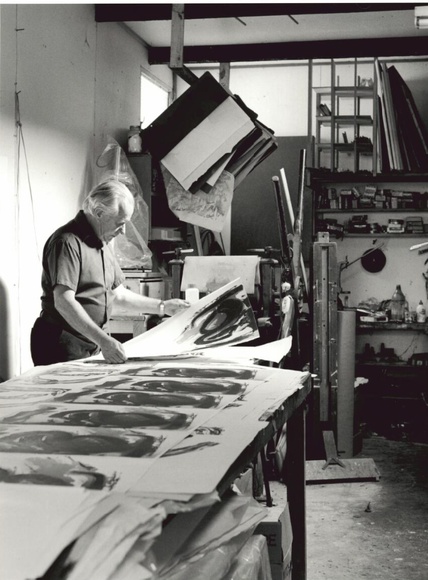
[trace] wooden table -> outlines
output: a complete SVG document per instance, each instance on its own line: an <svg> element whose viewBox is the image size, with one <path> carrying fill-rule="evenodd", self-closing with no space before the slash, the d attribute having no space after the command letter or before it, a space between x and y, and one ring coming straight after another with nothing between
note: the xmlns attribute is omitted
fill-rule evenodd
<svg viewBox="0 0 428 580"><path fill-rule="evenodd" d="M312 387L310 376L300 389L285 399L281 407L276 410L272 416L269 423L257 436L231 466L218 487L219 494L223 494L248 464L251 459L255 458L282 427L287 423L287 452L281 478L287 486L287 495L289 504L290 516L293 532L292 555L292 580L306 580L307 576L306 535L306 478L305 474L306 452L306 402Z"/></svg>

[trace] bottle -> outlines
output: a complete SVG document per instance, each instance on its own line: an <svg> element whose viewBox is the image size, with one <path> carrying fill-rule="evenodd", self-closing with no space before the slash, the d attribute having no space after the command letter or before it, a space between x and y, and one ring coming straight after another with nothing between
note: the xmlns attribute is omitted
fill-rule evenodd
<svg viewBox="0 0 428 580"><path fill-rule="evenodd" d="M420 300L418 305L416 308L416 321L419 323L425 323L426 321L426 310L422 300Z"/></svg>
<svg viewBox="0 0 428 580"><path fill-rule="evenodd" d="M189 302L191 304L193 304L199 300L199 289L195 287L195 285L190 283L185 291L185 300Z"/></svg>
<svg viewBox="0 0 428 580"><path fill-rule="evenodd" d="M391 321L404 321L404 316L406 305L406 299L401 289L401 285L397 285L395 290L392 296L390 307L391 307Z"/></svg>
<svg viewBox="0 0 428 580"><path fill-rule="evenodd" d="M140 126L130 126L128 134L128 153L142 153L142 140L140 134Z"/></svg>

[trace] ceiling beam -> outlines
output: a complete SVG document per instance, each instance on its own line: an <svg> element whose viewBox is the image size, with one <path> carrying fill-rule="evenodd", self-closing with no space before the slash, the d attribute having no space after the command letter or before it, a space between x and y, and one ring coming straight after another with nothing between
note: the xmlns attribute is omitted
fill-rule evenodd
<svg viewBox="0 0 428 580"><path fill-rule="evenodd" d="M390 38L377 38L334 40L289 42L254 44L226 45L196 46L185 46L183 50L183 60L186 64L212 62L248 62L286 60L362 57L390 57L413 56L428 56L427 37L424 37ZM170 47L149 47L148 52L149 64L168 64L170 57Z"/></svg>
<svg viewBox="0 0 428 580"><path fill-rule="evenodd" d="M265 3L243 4L239 3L229 4L185 4L185 20L197 19L251 17L312 14L355 13L362 13L407 10L413 10L416 4L410 3L315 3L308 4L302 3L279 3L273 4ZM171 20L171 16L173 4L95 4L95 22L118 22Z"/></svg>

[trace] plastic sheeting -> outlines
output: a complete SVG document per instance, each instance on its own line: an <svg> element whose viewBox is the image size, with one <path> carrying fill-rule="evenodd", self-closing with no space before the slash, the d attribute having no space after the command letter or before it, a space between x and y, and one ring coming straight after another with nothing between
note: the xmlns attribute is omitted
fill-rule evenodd
<svg viewBox="0 0 428 580"><path fill-rule="evenodd" d="M120 146L113 138L109 137L105 148L97 160L97 179L98 183L110 178L116 179L126 185L134 196L135 202L135 209L130 221L126 226L125 234L117 237L114 242L114 252L122 268L152 270L152 253L147 245L150 219L148 206L144 200L141 187L128 161L125 153Z"/></svg>
<svg viewBox="0 0 428 580"><path fill-rule="evenodd" d="M255 535L249 538L236 557L231 569L222 580L271 580L272 578L267 545L267 541L264 535Z"/></svg>

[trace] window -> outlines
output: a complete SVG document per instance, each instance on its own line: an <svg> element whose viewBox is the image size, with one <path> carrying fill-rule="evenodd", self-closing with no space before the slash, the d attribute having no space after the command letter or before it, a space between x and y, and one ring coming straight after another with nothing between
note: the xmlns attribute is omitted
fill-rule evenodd
<svg viewBox="0 0 428 580"><path fill-rule="evenodd" d="M151 76L146 71L142 71L141 78L141 108L140 112L141 124L141 128L146 128L155 119L168 107L170 95L169 89L158 80Z"/></svg>

